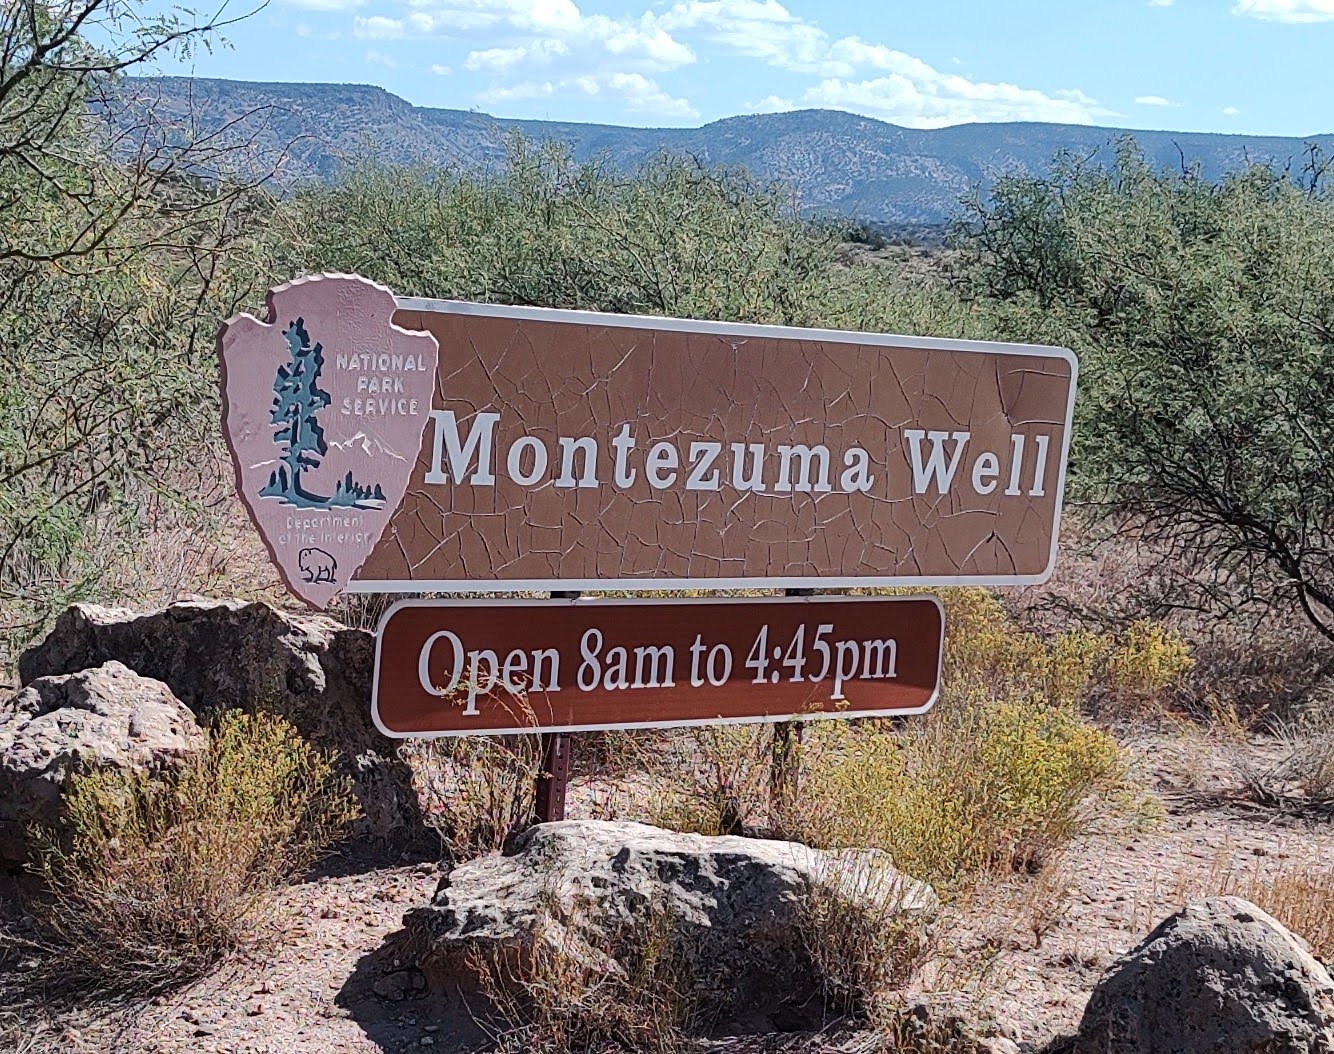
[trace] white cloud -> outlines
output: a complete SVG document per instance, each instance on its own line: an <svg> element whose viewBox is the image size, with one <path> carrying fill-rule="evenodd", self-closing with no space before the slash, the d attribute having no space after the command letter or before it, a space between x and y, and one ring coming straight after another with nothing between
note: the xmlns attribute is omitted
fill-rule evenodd
<svg viewBox="0 0 1334 1054"><path fill-rule="evenodd" d="M1139 105L1157 107L1180 107L1181 103L1169 99L1162 96L1154 95L1145 95L1134 98L1134 102Z"/></svg>
<svg viewBox="0 0 1334 1054"><path fill-rule="evenodd" d="M881 118L911 128L934 128L963 123L1007 121L1043 121L1088 125L1106 113L1093 100L1079 92L1071 91L1050 95L1008 84L964 82L962 86L931 80L918 83L900 73L857 81L829 77L803 92L803 105L849 110Z"/></svg>
<svg viewBox="0 0 1334 1054"><path fill-rule="evenodd" d="M805 90L800 104L852 109L911 127L933 127L975 121L1041 120L1088 124L1113 114L1082 93L1069 89L1047 93L1006 83L976 82L960 75L939 71L925 61L881 43L868 42L855 36L832 39L822 28L791 13L777 0L680 0L659 19L664 27L679 34L695 31L721 50L743 54L794 73L818 75L825 79Z"/></svg>
<svg viewBox="0 0 1334 1054"><path fill-rule="evenodd" d="M746 104L743 108L745 112L753 114L778 113L791 111L799 107L795 101L771 94L755 102Z"/></svg>
<svg viewBox="0 0 1334 1054"><path fill-rule="evenodd" d="M1173 6L1175 0L1147 0L1150 7L1164 8Z"/></svg>
<svg viewBox="0 0 1334 1054"><path fill-rule="evenodd" d="M354 20L354 36L364 39L402 39L407 35L405 19L395 19L380 15L375 15L367 17L359 16Z"/></svg>
<svg viewBox="0 0 1334 1054"><path fill-rule="evenodd" d="M572 0L406 0L413 11L403 19L379 15L355 19L357 35L377 39L436 36L466 39L485 30L490 47L473 50L480 70L494 59L506 70L526 63L539 63L579 52L617 58L623 67L654 72L677 68L695 62L694 51L669 35L652 12L619 18L598 14L585 15ZM339 0L314 0L318 2L343 2Z"/></svg>
<svg viewBox="0 0 1334 1054"><path fill-rule="evenodd" d="M314 11L335 12L352 10L363 6L366 0L285 0L291 6Z"/></svg>
<svg viewBox="0 0 1334 1054"><path fill-rule="evenodd" d="M662 86L657 78L696 62L700 50L719 63L748 58L805 78L807 87L765 99L756 109L828 106L847 108L917 128L969 122L1040 120L1087 124L1116 115L1076 89L1042 90L1004 82L977 81L953 72L942 72L921 59L883 43L852 36L833 38L819 24L792 13L780 0L666 0L670 7L644 0L642 12L616 16L583 12L574 0L393 0L399 11L355 17L355 32L368 39L443 37L471 45L462 67L486 80L476 98L483 103L556 96L562 93L618 99L626 108L679 118L696 113L690 103Z"/></svg>
<svg viewBox="0 0 1334 1054"><path fill-rule="evenodd" d="M1227 106L1222 109L1221 113L1225 116L1233 117L1241 115L1241 111L1235 106Z"/></svg>
<svg viewBox="0 0 1334 1054"><path fill-rule="evenodd" d="M818 73L833 72L828 63L828 35L817 26L791 14L778 0L681 0L661 17L660 22L668 31L694 31L710 42L794 72Z"/></svg>
<svg viewBox="0 0 1334 1054"><path fill-rule="evenodd" d="M1234 14L1270 21L1293 23L1308 23L1334 20L1334 0L1238 0L1233 9Z"/></svg>
<svg viewBox="0 0 1334 1054"><path fill-rule="evenodd" d="M524 62L536 60L540 61L567 54L570 46L558 39L540 39L529 44L503 48L492 48L469 53L463 66L470 71L484 71L503 73Z"/></svg>
<svg viewBox="0 0 1334 1054"><path fill-rule="evenodd" d="M678 119L698 117L698 112L688 100L670 95L653 80L638 73L612 73L607 75L578 75L542 81L530 81L494 88L482 93L478 98L484 102L506 102L516 100L550 98L580 94L589 97L616 99L630 111L648 115Z"/></svg>
<svg viewBox="0 0 1334 1054"><path fill-rule="evenodd" d="M364 53L364 59L367 63L380 64L392 69L397 67L397 61L391 56L378 50L370 49Z"/></svg>

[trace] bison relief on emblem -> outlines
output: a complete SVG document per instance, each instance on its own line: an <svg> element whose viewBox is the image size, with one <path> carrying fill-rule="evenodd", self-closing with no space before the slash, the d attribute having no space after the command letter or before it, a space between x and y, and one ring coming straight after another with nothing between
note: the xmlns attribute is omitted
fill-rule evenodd
<svg viewBox="0 0 1334 1054"><path fill-rule="evenodd" d="M310 547L300 550L298 561L303 579L307 583L337 583L337 561L332 555L319 548Z"/></svg>

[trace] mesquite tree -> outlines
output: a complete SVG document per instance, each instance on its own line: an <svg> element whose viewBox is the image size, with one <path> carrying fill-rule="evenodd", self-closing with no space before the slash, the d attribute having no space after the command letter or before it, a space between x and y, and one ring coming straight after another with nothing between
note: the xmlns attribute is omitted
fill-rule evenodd
<svg viewBox="0 0 1334 1054"><path fill-rule="evenodd" d="M103 545L132 546L154 503L173 501L205 474L199 460L204 430L213 426L216 380L211 351L217 323L255 283L239 236L240 218L260 201L255 189L265 174L250 166L246 146L265 115L256 113L204 132L189 112L157 106L150 86L123 78L126 72L151 72L156 58L203 45L219 27L184 14L146 20L130 0L12 0L0 6L0 635L11 643L47 616L54 603L85 593L107 562Z"/></svg>
<svg viewBox="0 0 1334 1054"><path fill-rule="evenodd" d="M1066 159L1048 177L1003 179L988 200L975 199L963 230L960 286L968 297L992 310L1005 337L1072 345L1082 356L1072 492L1110 525L1149 540L1186 572L1172 603L1236 609L1242 603L1299 610L1324 637L1334 640L1334 238L1334 200L1323 190L1324 158L1315 146L1286 169L1256 164L1214 181L1194 169L1154 172L1131 145L1123 144L1113 165Z"/></svg>

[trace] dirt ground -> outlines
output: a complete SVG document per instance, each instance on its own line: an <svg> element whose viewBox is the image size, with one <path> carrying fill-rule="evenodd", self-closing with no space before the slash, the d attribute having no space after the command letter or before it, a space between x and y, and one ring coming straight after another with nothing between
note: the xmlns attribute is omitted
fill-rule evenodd
<svg viewBox="0 0 1334 1054"><path fill-rule="evenodd" d="M1334 866L1334 817L1305 808L1296 799L1259 806L1242 793L1244 766L1261 764L1277 752L1274 744L1181 730L1123 737L1138 760L1142 779L1159 804L1147 817L1082 839L1047 876L997 887L948 930L946 962L967 963L958 973L942 975L942 988L967 975L978 997L978 1008L1023 1049L1035 1049L1057 1034L1072 1031L1094 984L1110 964L1178 905L1184 888L1203 885L1222 870L1261 875L1296 859ZM289 889L282 900L287 927L264 958L240 963L193 989L110 1021L53 1029L38 1022L27 1023L18 1051L237 1054L373 1054L379 1052L478 1050L487 1046L487 1034L471 1022L467 1010L423 995L396 937L404 910L429 899L441 875L435 863L409 861L360 867L336 860L330 873Z"/></svg>

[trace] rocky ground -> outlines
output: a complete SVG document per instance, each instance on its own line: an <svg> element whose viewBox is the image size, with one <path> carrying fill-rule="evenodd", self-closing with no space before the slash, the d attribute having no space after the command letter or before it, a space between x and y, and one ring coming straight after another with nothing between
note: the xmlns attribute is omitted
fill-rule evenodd
<svg viewBox="0 0 1334 1054"><path fill-rule="evenodd" d="M1291 799L1258 806L1244 793L1241 772L1273 759L1277 746L1191 732L1161 732L1126 737L1160 806L1158 813L1081 840L1046 877L999 886L978 900L950 933L941 987L969 987L977 996L975 1011L998 1020L1002 1033L1028 1049L1075 1028L1094 984L1116 957L1137 943L1153 924L1180 906L1183 893L1210 890L1224 872L1265 875L1299 860L1334 865L1334 819ZM486 1032L468 1022L466 1007L440 1005L421 995L419 975L409 969L397 941L404 911L428 902L440 877L434 862L334 860L327 872L289 890L282 899L284 925L265 954L175 996L116 1019L59 1030L31 1022L31 1051L218 1052L222 1054L328 1054L475 1049L486 1044ZM587 795L574 794L574 812Z"/></svg>

